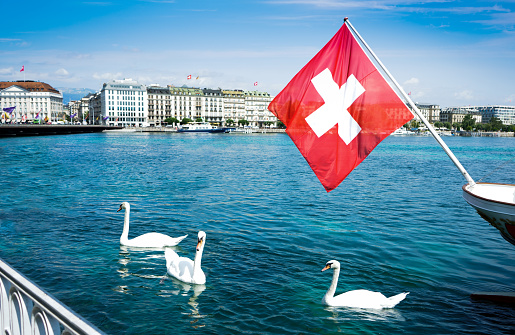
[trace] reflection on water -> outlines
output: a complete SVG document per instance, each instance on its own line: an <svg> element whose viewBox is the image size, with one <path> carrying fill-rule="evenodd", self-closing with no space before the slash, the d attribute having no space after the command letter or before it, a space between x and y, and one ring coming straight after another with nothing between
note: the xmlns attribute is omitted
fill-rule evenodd
<svg viewBox="0 0 515 335"><path fill-rule="evenodd" d="M172 277L165 275L160 283L165 283L166 278L171 280L166 281L168 283L172 282L173 290L166 290L164 289L160 291L160 295L165 296L170 296L170 294L177 295L185 296L189 296L188 304L190 307L189 312L183 312L182 314L189 316L193 319L191 322L193 328L198 328L205 327L205 323L198 323L201 319L207 316L200 314L199 309L199 303L198 298L202 292L206 289L206 285L202 284L191 284L182 282Z"/></svg>
<svg viewBox="0 0 515 335"><path fill-rule="evenodd" d="M117 271L122 279L127 279L131 276L146 279L159 279L163 277L157 274L165 272L164 259L164 252L160 249L120 246L118 262L119 266ZM130 286L121 284L128 284L127 280L126 280L114 288L115 291L123 293L130 293Z"/></svg>
<svg viewBox="0 0 515 335"><path fill-rule="evenodd" d="M169 134L135 134L131 135L97 134L1 139L0 160L3 165L0 222L0 257L108 334L167 334L198 335L198 328L209 334L390 334L515 334L515 309L470 301L469 294L480 291L513 291L514 249L461 198L463 178L432 138L387 138L334 192L325 192L287 134L241 136L176 136ZM205 261L209 274L206 293L199 293L204 288L183 284L167 277L163 251L119 247L122 218L115 210L124 199L143 209L149 226L140 225L141 230L178 231L195 235L201 227L211 235ZM314 275L328 259L344 259L346 283L339 286L339 291L363 287L391 292L411 291L410 297L393 310L356 310L345 308L326 308L320 302L331 278ZM471 174L482 177L515 151L514 138L455 138L445 139ZM502 169L485 181L514 183L515 169ZM177 247L180 254L193 255L189 243ZM277 271L287 264L290 269Z"/></svg>
<svg viewBox="0 0 515 335"><path fill-rule="evenodd" d="M358 320L367 321L405 321L405 319L399 311L395 309L365 309L345 307L329 307L329 306L324 309L332 314L326 319L333 321L337 323L344 321Z"/></svg>
<svg viewBox="0 0 515 335"><path fill-rule="evenodd" d="M201 285L185 283L167 275L165 265L165 259L163 250L157 249L120 246L118 261L118 272L122 280L113 290L125 294L131 294L130 279L135 277L145 279L160 280L157 294L155 295L167 298L174 296L189 297L187 303L189 307L181 313L188 316L192 319L191 324L193 328L198 328L205 327L205 324L198 321L207 316L200 314L198 297L206 289L206 285ZM136 285L141 288L141 282L138 280Z"/></svg>

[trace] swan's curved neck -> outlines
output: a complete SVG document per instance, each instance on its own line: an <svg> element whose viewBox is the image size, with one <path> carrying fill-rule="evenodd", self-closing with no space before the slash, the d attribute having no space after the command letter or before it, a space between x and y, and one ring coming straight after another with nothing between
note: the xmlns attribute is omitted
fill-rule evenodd
<svg viewBox="0 0 515 335"><path fill-rule="evenodd" d="M130 209L131 208L127 206L125 209L124 218L124 224L122 234L120 240L121 241L128 241L129 225Z"/></svg>
<svg viewBox="0 0 515 335"><path fill-rule="evenodd" d="M194 276L196 272L200 270L201 268L201 263L203 250L203 246L199 249L201 250L196 251L194 262L193 275Z"/></svg>
<svg viewBox="0 0 515 335"><path fill-rule="evenodd" d="M340 270L340 268L335 268L333 274L333 276L331 284L328 290L325 295L325 298L333 298L335 293L338 281Z"/></svg>

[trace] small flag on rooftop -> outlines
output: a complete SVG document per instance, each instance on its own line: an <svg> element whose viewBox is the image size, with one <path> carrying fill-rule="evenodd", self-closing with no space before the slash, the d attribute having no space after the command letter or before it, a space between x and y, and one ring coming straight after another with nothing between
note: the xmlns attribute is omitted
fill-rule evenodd
<svg viewBox="0 0 515 335"><path fill-rule="evenodd" d="M189 80L193 77L190 75L188 75L187 78Z"/></svg>
<svg viewBox="0 0 515 335"><path fill-rule="evenodd" d="M254 86L258 86L258 82L254 82Z"/></svg>
<svg viewBox="0 0 515 335"><path fill-rule="evenodd" d="M25 71L24 70L24 65L23 65L20 71L21 72Z"/></svg>

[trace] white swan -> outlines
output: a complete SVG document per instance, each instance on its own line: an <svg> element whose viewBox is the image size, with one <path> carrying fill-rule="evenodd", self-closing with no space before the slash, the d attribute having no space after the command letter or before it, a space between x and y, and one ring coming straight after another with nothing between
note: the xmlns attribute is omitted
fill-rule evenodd
<svg viewBox="0 0 515 335"><path fill-rule="evenodd" d="M126 246L148 248L163 248L167 246L174 246L181 242L187 235L175 238L159 233L153 232L144 234L135 238L131 239L128 238L129 230L130 204L127 202L123 202L117 212L122 211L120 210L125 209L124 221L124 225L122 234L120 238L120 244Z"/></svg>
<svg viewBox="0 0 515 335"><path fill-rule="evenodd" d="M206 233L200 230L198 234L198 239L194 261L185 257L181 257L174 251L168 248L165 251L166 266L168 274L183 282L195 284L205 284L206 280L206 276L201 268L201 260L206 238Z"/></svg>
<svg viewBox="0 0 515 335"><path fill-rule="evenodd" d="M329 306L342 307L366 308L373 309L392 308L405 298L409 292L404 292L388 298L379 292L374 292L362 289L358 290L349 291L336 296L334 296L340 272L340 264L337 260L328 261L322 271L332 268L334 269L332 282L327 292L321 302Z"/></svg>

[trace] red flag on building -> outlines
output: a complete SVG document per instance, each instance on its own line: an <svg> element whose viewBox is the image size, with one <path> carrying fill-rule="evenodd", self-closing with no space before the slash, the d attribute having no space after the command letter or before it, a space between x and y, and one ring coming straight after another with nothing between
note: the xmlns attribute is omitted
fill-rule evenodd
<svg viewBox="0 0 515 335"><path fill-rule="evenodd" d="M20 71L21 72L25 71L24 70L24 65L23 65Z"/></svg>
<svg viewBox="0 0 515 335"><path fill-rule="evenodd" d="M353 36L346 23L324 47L288 84L275 98L268 107L287 127L286 131L308 163L324 187L328 192L336 188L356 166L360 164L381 141L394 131L413 118L413 114L388 84Z"/></svg>
<svg viewBox="0 0 515 335"><path fill-rule="evenodd" d="M254 86L257 86L258 84L258 82L256 82L255 81Z"/></svg>
<svg viewBox="0 0 515 335"><path fill-rule="evenodd" d="M190 75L188 75L187 78L189 80L193 77Z"/></svg>

